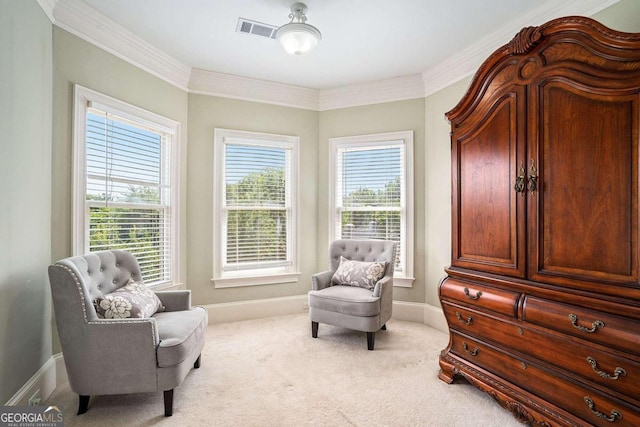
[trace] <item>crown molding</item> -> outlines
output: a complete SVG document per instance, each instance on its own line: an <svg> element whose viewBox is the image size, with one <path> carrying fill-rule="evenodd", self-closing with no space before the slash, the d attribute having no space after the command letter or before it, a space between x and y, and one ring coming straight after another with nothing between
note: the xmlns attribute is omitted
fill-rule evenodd
<svg viewBox="0 0 640 427"><path fill-rule="evenodd" d="M51 22L54 23L55 19L54 18L54 9L56 5L57 0L37 0L38 3L45 13Z"/></svg>
<svg viewBox="0 0 640 427"><path fill-rule="evenodd" d="M556 18L574 15L590 16L618 2L620 0L573 0L562 2L551 0L503 26L457 54L446 59L422 73L425 90L424 96L428 96L470 75L474 74L485 59L497 49L512 39L517 32L526 26L539 25Z"/></svg>
<svg viewBox="0 0 640 427"><path fill-rule="evenodd" d="M53 24L89 42L163 80L183 90L187 90L191 71L190 67L176 60L169 55L134 34L80 0L57 0L53 12L54 19ZM50 2L54 0L38 0L45 2Z"/></svg>
<svg viewBox="0 0 640 427"><path fill-rule="evenodd" d="M425 90L423 80L421 74L414 74L394 78L352 85L329 89L320 90L319 97L319 111L391 102L425 97L424 96Z"/></svg>
<svg viewBox="0 0 640 427"><path fill-rule="evenodd" d="M198 69L192 69L188 87L189 92L193 93L259 102L318 111L319 90L257 79Z"/></svg>
<svg viewBox="0 0 640 427"><path fill-rule="evenodd" d="M618 2L620 0L572 0L561 2L550 0L537 8L493 32L459 53L448 58L420 74L410 75L377 81L320 90L198 69L192 69L134 34L80 0L36 0L55 25L97 46L167 82L187 92L238 99L317 111L321 111L413 99L428 96L474 73L485 59L494 51L507 42L523 27L540 24L558 17L572 15L590 16Z"/></svg>

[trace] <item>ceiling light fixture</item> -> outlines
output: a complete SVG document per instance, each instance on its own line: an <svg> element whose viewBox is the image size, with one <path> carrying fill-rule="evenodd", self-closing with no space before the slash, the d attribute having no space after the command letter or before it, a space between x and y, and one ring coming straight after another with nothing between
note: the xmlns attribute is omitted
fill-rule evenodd
<svg viewBox="0 0 640 427"><path fill-rule="evenodd" d="M289 14L290 22L279 27L276 33L276 38L288 54L296 55L303 55L308 53L316 47L322 37L320 31L315 27L306 23L307 19L306 15L307 7L304 3L298 2L291 5L291 13Z"/></svg>

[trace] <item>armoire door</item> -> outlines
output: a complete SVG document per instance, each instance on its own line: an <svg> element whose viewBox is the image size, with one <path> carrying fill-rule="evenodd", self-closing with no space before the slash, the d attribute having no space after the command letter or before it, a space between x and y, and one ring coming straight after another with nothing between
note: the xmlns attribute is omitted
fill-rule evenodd
<svg viewBox="0 0 640 427"><path fill-rule="evenodd" d="M524 124L525 91L520 85L501 89L494 98L454 125L452 136L452 166L453 170L452 209L452 266L524 278L525 268L524 187L515 188L519 176L524 180L524 143L526 132Z"/></svg>
<svg viewBox="0 0 640 427"><path fill-rule="evenodd" d="M614 89L590 88L588 79L580 82L566 78L555 77L531 87L531 104L537 112L529 121L538 125L530 128L530 149L528 155L535 162L537 191L528 193L530 242L529 279L624 297L638 290L638 125L640 97L638 93L618 92Z"/></svg>

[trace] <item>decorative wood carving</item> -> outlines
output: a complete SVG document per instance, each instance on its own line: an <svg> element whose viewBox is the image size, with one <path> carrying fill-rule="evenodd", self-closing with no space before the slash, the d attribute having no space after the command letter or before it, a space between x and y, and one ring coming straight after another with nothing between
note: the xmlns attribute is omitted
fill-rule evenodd
<svg viewBox="0 0 640 427"><path fill-rule="evenodd" d="M524 424L540 426L640 426L640 212L639 208L640 110L640 34L619 33L585 17L568 17L524 29L482 64L463 99L446 115L452 126L452 262L438 292L450 330L450 345L440 354L441 380L451 383L457 375L489 394Z"/></svg>
<svg viewBox="0 0 640 427"><path fill-rule="evenodd" d="M506 48L509 53L518 54L524 54L529 52L538 42L542 36L540 32L539 27L525 27L507 44Z"/></svg>

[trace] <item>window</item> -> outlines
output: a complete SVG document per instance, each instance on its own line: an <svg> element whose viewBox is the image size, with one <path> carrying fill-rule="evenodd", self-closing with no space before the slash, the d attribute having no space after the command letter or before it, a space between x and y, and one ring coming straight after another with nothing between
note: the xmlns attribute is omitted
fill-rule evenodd
<svg viewBox="0 0 640 427"><path fill-rule="evenodd" d="M115 249L127 250L135 255L139 263L145 283L152 285L173 284L178 279L177 180L177 151L179 123L76 85L75 89L74 174L74 253L78 255L96 251Z"/></svg>
<svg viewBox="0 0 640 427"><path fill-rule="evenodd" d="M217 287L226 287L291 282L298 279L296 257L297 171L297 148L299 138L295 137L219 129L215 129L214 197L214 282Z"/></svg>
<svg viewBox="0 0 640 427"><path fill-rule="evenodd" d="M410 287L413 279L413 131L391 133L330 139L331 153L331 197L330 240L341 239L373 239L392 240L398 242L394 285L399 286Z"/></svg>

